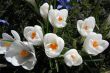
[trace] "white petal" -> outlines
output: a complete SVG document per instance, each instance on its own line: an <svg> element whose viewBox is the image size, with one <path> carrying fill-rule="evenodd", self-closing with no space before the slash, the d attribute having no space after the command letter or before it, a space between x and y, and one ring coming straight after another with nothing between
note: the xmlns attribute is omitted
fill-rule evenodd
<svg viewBox="0 0 110 73"><path fill-rule="evenodd" d="M94 29L96 22L95 23L95 18L93 17L89 17L87 18L83 21L89 25Z"/></svg>
<svg viewBox="0 0 110 73"><path fill-rule="evenodd" d="M10 34L4 33L2 34L3 40L9 40L13 41L15 40L11 37L13 36L8 35Z"/></svg>
<svg viewBox="0 0 110 73"><path fill-rule="evenodd" d="M93 17L89 17L84 20L85 21L79 20L77 22L77 26L78 32L83 36L87 36L91 31L92 33L95 27L96 21L95 23L95 18ZM89 26L88 27L88 30L86 30L82 27L85 25Z"/></svg>
<svg viewBox="0 0 110 73"><path fill-rule="evenodd" d="M88 54L97 55L98 54L97 49L96 51L92 44L91 41L92 43L92 39L88 38L86 38L83 45L83 50L85 50Z"/></svg>
<svg viewBox="0 0 110 73"><path fill-rule="evenodd" d="M35 24L35 29L36 31L39 35L42 40L43 40L43 35L42 28L40 26L36 25Z"/></svg>
<svg viewBox="0 0 110 73"><path fill-rule="evenodd" d="M105 50L109 45L109 43L107 42L108 41L102 40L102 35L101 34L97 34L93 32L91 32L87 37L85 40L83 45L84 49L88 54L97 55ZM93 40L97 40L99 42L99 46L97 48L93 47L93 43L92 42Z"/></svg>
<svg viewBox="0 0 110 73"><path fill-rule="evenodd" d="M35 54L35 50L32 43L31 42L23 41L23 43L31 49L32 49L32 50Z"/></svg>
<svg viewBox="0 0 110 73"><path fill-rule="evenodd" d="M102 46L105 50L109 45L108 41L104 40L103 39L100 43L101 47Z"/></svg>
<svg viewBox="0 0 110 73"><path fill-rule="evenodd" d="M7 52L7 47L4 47L3 44L4 44L2 40L0 40L0 54L5 54L6 50Z"/></svg>
<svg viewBox="0 0 110 73"><path fill-rule="evenodd" d="M24 37L27 39L28 34L27 33L34 30L34 27L28 26L24 28Z"/></svg>
<svg viewBox="0 0 110 73"><path fill-rule="evenodd" d="M64 21L61 23L56 22L55 25L57 28L62 28L66 26L68 24Z"/></svg>
<svg viewBox="0 0 110 73"><path fill-rule="evenodd" d="M19 35L15 30L11 30L11 32L14 37L14 39L19 40L21 40Z"/></svg>
<svg viewBox="0 0 110 73"><path fill-rule="evenodd" d="M25 45L23 42L19 41L15 41L9 48L10 49L6 52L5 57L7 61L12 63L14 66L18 66L23 64L34 56L35 56L35 52L33 48L28 45ZM22 51L20 50L27 50L29 54L27 57L23 58L18 54Z"/></svg>
<svg viewBox="0 0 110 73"><path fill-rule="evenodd" d="M93 38L98 40L102 40L102 35L101 34L97 34L94 32L90 32L87 37L88 39Z"/></svg>
<svg viewBox="0 0 110 73"><path fill-rule="evenodd" d="M51 48L45 48L45 52L48 57L50 58L54 58L60 55L60 53L58 52L53 51Z"/></svg>
<svg viewBox="0 0 110 73"><path fill-rule="evenodd" d="M50 11L52 9L53 11L53 6L51 4L50 6Z"/></svg>
<svg viewBox="0 0 110 73"><path fill-rule="evenodd" d="M48 3L44 3L40 8L40 13L42 17L46 19L48 14L49 7Z"/></svg>
<svg viewBox="0 0 110 73"><path fill-rule="evenodd" d="M77 66L81 64L82 64L83 61L82 58L78 53L76 49L72 49L68 51L64 54L64 60L66 64L67 65L71 67L72 66ZM71 55L74 54L75 56L74 61L71 57Z"/></svg>
<svg viewBox="0 0 110 73"><path fill-rule="evenodd" d="M5 54L7 49L6 47L1 47L0 45L0 54Z"/></svg>
<svg viewBox="0 0 110 73"><path fill-rule="evenodd" d="M63 39L60 37L57 38L58 50L55 50L60 53L61 53L64 48L64 44L65 44Z"/></svg>
<svg viewBox="0 0 110 73"><path fill-rule="evenodd" d="M40 26L36 25L34 26L36 27L30 27L32 26L25 27L24 31L24 35L27 40L32 43L34 44L32 45L40 45L41 44L43 39L43 35L42 28ZM37 36L33 39L31 38L31 34L32 32L36 32Z"/></svg>
<svg viewBox="0 0 110 73"><path fill-rule="evenodd" d="M48 57L53 58L59 56L64 47L64 40L56 35L57 34L49 33L45 35L44 38L44 42L45 52ZM53 50L49 47L48 47L52 42L56 42L58 44L58 48L55 50Z"/></svg>
<svg viewBox="0 0 110 73"><path fill-rule="evenodd" d="M49 33L44 36L44 41L45 43L43 44L48 44L52 42L56 41L57 37L57 35L53 33Z"/></svg>
<svg viewBox="0 0 110 73"><path fill-rule="evenodd" d="M84 29L80 29L80 32L79 33L83 36L87 36L88 34Z"/></svg>
<svg viewBox="0 0 110 73"><path fill-rule="evenodd" d="M28 70L32 70L33 69L35 65L37 60L35 54L34 54L32 58L22 65L23 68Z"/></svg>
<svg viewBox="0 0 110 73"><path fill-rule="evenodd" d="M22 65L23 68L27 70L32 70L34 68L35 62L34 65L32 61L29 61Z"/></svg>
<svg viewBox="0 0 110 73"><path fill-rule="evenodd" d="M83 22L82 20L78 20L77 23L77 28L80 33L81 29Z"/></svg>
<svg viewBox="0 0 110 73"><path fill-rule="evenodd" d="M61 14L65 21L66 21L66 20L68 16L68 10L67 9L63 9L59 11L63 14Z"/></svg>
<svg viewBox="0 0 110 73"><path fill-rule="evenodd" d="M50 11L49 9L48 17L50 22L52 26L55 26L55 22L54 24L56 18L57 10L55 10L51 9Z"/></svg>
<svg viewBox="0 0 110 73"><path fill-rule="evenodd" d="M5 57L6 60L11 63L12 57Z"/></svg>
<svg viewBox="0 0 110 73"><path fill-rule="evenodd" d="M70 56L66 56L65 54L64 59L64 60L67 66L71 67L73 64L71 60L70 59L69 60Z"/></svg>
<svg viewBox="0 0 110 73"><path fill-rule="evenodd" d="M20 65L17 60L16 57L12 57L11 60L12 65L16 66L20 66ZM8 59L9 61L10 63L10 59Z"/></svg>

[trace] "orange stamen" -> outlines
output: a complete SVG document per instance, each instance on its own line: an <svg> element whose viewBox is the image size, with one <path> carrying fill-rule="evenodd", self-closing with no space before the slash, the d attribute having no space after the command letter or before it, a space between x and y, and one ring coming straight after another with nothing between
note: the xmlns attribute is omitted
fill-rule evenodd
<svg viewBox="0 0 110 73"><path fill-rule="evenodd" d="M99 44L97 40L94 40L93 43L93 47L96 48L100 45Z"/></svg>
<svg viewBox="0 0 110 73"><path fill-rule="evenodd" d="M60 15L58 18L59 19L57 20L61 22L63 19Z"/></svg>
<svg viewBox="0 0 110 73"><path fill-rule="evenodd" d="M32 32L31 34L31 38L34 39L36 36L36 32Z"/></svg>
<svg viewBox="0 0 110 73"><path fill-rule="evenodd" d="M50 47L52 50L56 50L58 46L56 43L52 43L51 42Z"/></svg>
<svg viewBox="0 0 110 73"><path fill-rule="evenodd" d="M25 50L23 50L20 52L20 56L23 57L27 57L29 54L29 52Z"/></svg>
<svg viewBox="0 0 110 73"><path fill-rule="evenodd" d="M83 28L86 30L88 30L89 27L86 25L85 24Z"/></svg>

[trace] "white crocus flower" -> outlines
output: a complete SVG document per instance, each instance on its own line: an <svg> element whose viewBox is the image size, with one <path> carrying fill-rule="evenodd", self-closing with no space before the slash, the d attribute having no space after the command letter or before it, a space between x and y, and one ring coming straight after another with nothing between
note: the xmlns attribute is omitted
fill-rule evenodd
<svg viewBox="0 0 110 73"><path fill-rule="evenodd" d="M48 57L53 58L59 56L64 47L64 40L56 35L57 34L49 33L45 35L44 38L44 42L45 52Z"/></svg>
<svg viewBox="0 0 110 73"><path fill-rule="evenodd" d="M6 33L5 33L2 34L2 39L0 40L0 54L4 54L7 51L8 47L10 47L11 45L15 40L21 40L19 34L15 30L11 30L11 33L12 33L13 37ZM15 37L13 38L13 37Z"/></svg>
<svg viewBox="0 0 110 73"><path fill-rule="evenodd" d="M82 58L78 53L76 49L72 49L68 51L64 54L64 60L67 66L71 67L72 66L77 66L81 64L82 64L83 61Z"/></svg>
<svg viewBox="0 0 110 73"><path fill-rule="evenodd" d="M47 19L49 8L49 7L48 3L44 3L40 8L40 12L41 16L45 19Z"/></svg>
<svg viewBox="0 0 110 73"><path fill-rule="evenodd" d="M68 15L68 10L66 9L56 10L58 9L52 9L52 6L50 10L49 9L48 17L50 22L52 26L59 28L65 27L67 23L66 22Z"/></svg>
<svg viewBox="0 0 110 73"><path fill-rule="evenodd" d="M91 31L92 33L94 29L96 24L95 19L94 17L90 17L86 18L83 22L83 20L78 20L77 22L77 26L78 32L83 36L87 36Z"/></svg>
<svg viewBox="0 0 110 73"><path fill-rule="evenodd" d="M93 32L92 32L89 34L88 35L84 42L83 47L84 49L82 50L85 50L88 54L97 55L105 50L109 45L109 43L105 40L102 39L102 35L101 34L97 34Z"/></svg>
<svg viewBox="0 0 110 73"><path fill-rule="evenodd" d="M43 35L42 28L40 26L36 25L34 27L30 26L25 27L24 32L24 37L30 42L34 44L32 45L40 45L42 43L43 39Z"/></svg>
<svg viewBox="0 0 110 73"><path fill-rule="evenodd" d="M22 66L24 69L31 70L34 68L36 61L37 60L35 55L35 51L32 45L33 44L27 43L26 43L19 41L14 41L12 45L10 46L8 51L6 52L5 56L6 60L12 64L12 65L17 66Z"/></svg>

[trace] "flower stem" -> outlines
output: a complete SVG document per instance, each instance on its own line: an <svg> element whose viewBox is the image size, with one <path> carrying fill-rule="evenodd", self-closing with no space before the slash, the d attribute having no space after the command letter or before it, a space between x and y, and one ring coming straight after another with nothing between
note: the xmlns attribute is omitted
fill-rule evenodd
<svg viewBox="0 0 110 73"><path fill-rule="evenodd" d="M57 28L55 26L53 29L53 33L57 33Z"/></svg>
<svg viewBox="0 0 110 73"><path fill-rule="evenodd" d="M57 60L55 59L56 68L57 72L59 72L59 68Z"/></svg>

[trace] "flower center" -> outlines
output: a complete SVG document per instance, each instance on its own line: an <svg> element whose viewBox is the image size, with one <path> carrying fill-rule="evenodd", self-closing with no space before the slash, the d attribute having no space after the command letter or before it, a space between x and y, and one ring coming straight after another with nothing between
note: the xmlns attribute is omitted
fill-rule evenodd
<svg viewBox="0 0 110 73"><path fill-rule="evenodd" d="M56 50L58 46L57 43L51 43L49 47L53 50Z"/></svg>
<svg viewBox="0 0 110 73"><path fill-rule="evenodd" d="M86 31L90 28L85 24L83 27L83 29L87 30Z"/></svg>
<svg viewBox="0 0 110 73"><path fill-rule="evenodd" d="M99 44L97 40L94 40L93 43L93 47L96 48L100 45Z"/></svg>
<svg viewBox="0 0 110 73"><path fill-rule="evenodd" d="M29 54L29 52L25 50L23 50L20 52L20 56L23 57L27 57Z"/></svg>
<svg viewBox="0 0 110 73"><path fill-rule="evenodd" d="M60 22L64 21L63 20L63 19L60 15L58 18L59 23Z"/></svg>
<svg viewBox="0 0 110 73"><path fill-rule="evenodd" d="M76 58L74 54L72 54L71 57L73 60Z"/></svg>
<svg viewBox="0 0 110 73"><path fill-rule="evenodd" d="M31 34L31 38L34 39L36 36L36 32L32 32Z"/></svg>

